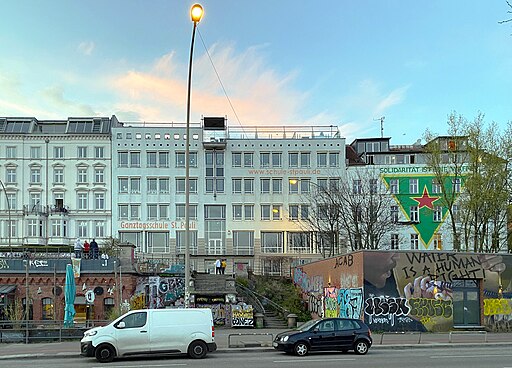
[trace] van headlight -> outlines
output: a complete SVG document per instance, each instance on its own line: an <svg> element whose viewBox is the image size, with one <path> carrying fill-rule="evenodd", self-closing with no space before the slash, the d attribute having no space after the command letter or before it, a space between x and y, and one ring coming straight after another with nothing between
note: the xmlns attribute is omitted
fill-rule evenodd
<svg viewBox="0 0 512 368"><path fill-rule="evenodd" d="M290 336L285 336L281 338L281 341L284 342L288 341L289 337Z"/></svg>
<svg viewBox="0 0 512 368"><path fill-rule="evenodd" d="M97 331L87 331L84 333L84 337L93 336L97 334Z"/></svg>

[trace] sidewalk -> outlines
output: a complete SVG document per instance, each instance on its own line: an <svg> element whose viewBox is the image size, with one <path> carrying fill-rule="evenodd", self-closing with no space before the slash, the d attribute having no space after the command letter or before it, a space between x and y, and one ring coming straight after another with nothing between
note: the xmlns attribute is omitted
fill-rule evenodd
<svg viewBox="0 0 512 368"><path fill-rule="evenodd" d="M493 346L499 345L512 346L512 333L498 333L464 332L448 333L416 333L412 332L396 333L372 334L373 342L372 349L430 348L434 346L444 347L471 346L480 346L484 345ZM275 335L283 331L282 329L228 329L218 328L215 333L218 350L213 354L247 351L256 351L273 350L271 343ZM61 358L79 357L81 343L77 340L62 342L51 343L11 344L0 344L0 360L17 359L50 358Z"/></svg>

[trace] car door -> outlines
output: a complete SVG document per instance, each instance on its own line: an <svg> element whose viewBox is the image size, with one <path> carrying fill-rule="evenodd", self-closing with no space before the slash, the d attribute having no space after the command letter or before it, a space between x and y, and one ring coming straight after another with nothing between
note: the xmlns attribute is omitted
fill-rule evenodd
<svg viewBox="0 0 512 368"><path fill-rule="evenodd" d="M116 330L117 350L118 348L119 355L125 355L146 352L150 351L149 341L148 320L148 315L147 311L139 311L130 314L118 321L114 326Z"/></svg>
<svg viewBox="0 0 512 368"><path fill-rule="evenodd" d="M353 344L356 335L356 331L359 327L353 321L345 319L338 319L335 324L336 346L338 349L351 348Z"/></svg>
<svg viewBox="0 0 512 368"><path fill-rule="evenodd" d="M320 321L311 332L310 342L312 350L331 350L336 348L335 322L333 319Z"/></svg>

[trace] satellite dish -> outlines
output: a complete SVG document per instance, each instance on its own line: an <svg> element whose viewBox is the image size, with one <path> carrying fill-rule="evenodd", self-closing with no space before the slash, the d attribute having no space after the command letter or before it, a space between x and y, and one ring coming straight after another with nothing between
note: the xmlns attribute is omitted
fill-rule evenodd
<svg viewBox="0 0 512 368"><path fill-rule="evenodd" d="M104 293L104 289L100 286L96 287L94 289L94 294L98 295L102 295Z"/></svg>

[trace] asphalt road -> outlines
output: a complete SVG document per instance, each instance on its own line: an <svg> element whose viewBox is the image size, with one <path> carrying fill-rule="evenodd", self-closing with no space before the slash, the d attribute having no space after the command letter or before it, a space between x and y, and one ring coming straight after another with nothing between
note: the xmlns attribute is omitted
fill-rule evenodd
<svg viewBox="0 0 512 368"><path fill-rule="evenodd" d="M446 368L512 368L512 351L509 346L494 346L470 347L459 346L453 347L424 349L374 349L364 356L359 356L352 353L323 353L311 354L303 358L274 351L257 351L223 354L211 354L204 360L194 360L185 356L157 358L151 357L143 357L117 360L109 364L100 364L95 359L79 357L39 359L13 360L4 362L6 367L32 368L37 367L65 368L74 367L101 367L105 368L134 367L154 368L159 367L222 368L274 368L298 368L320 367L325 368L359 368L364 367L395 368L399 367Z"/></svg>

